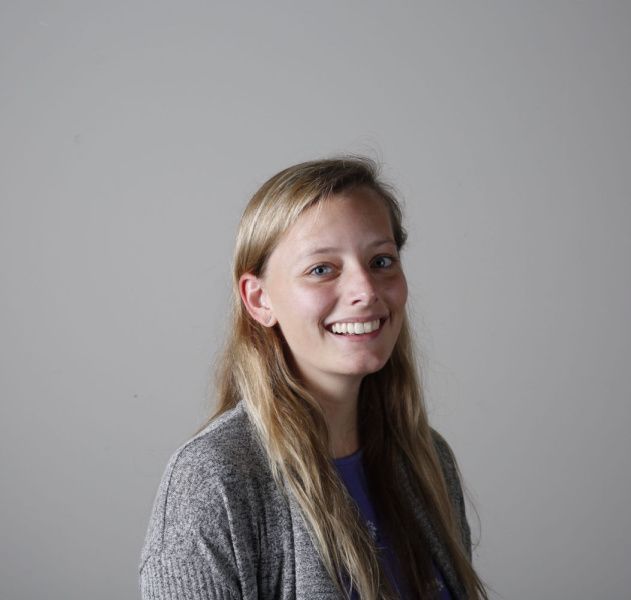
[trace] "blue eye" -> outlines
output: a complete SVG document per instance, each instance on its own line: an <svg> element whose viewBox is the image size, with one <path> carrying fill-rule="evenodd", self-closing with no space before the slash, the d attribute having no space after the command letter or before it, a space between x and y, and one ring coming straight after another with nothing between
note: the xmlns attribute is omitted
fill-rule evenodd
<svg viewBox="0 0 631 600"><path fill-rule="evenodd" d="M317 265L317 266L313 268L310 272L310 274L313 274L319 276L325 275L330 273L330 271L331 267L327 265Z"/></svg>
<svg viewBox="0 0 631 600"><path fill-rule="evenodd" d="M383 255L385 256L380 256L375 259L374 264L379 268L385 268L389 267L393 264L396 259L393 257Z"/></svg>

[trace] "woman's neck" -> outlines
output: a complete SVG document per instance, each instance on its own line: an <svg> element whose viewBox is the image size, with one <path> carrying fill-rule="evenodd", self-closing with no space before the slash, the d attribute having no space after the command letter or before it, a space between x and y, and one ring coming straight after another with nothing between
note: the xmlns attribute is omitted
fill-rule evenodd
<svg viewBox="0 0 631 600"><path fill-rule="evenodd" d="M359 441L357 412L359 389L362 379L350 381L345 380L334 385L323 386L321 381L315 385L310 382L307 386L323 410L329 433L329 449L333 458L348 456L359 449Z"/></svg>

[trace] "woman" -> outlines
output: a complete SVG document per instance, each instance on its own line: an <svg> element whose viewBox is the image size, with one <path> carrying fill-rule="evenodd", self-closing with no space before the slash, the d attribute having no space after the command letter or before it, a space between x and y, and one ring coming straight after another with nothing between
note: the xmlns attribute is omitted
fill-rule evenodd
<svg viewBox="0 0 631 600"><path fill-rule="evenodd" d="M251 199L240 222L234 259L234 302L231 331L219 370L218 409L207 425L171 458L157 495L142 556L141 585L144 599L399 598L486 598L486 593L471 564L470 537L455 460L446 442L429 427L417 374L406 311L407 287L399 256L406 239L398 203L390 189L378 179L376 165L365 158L345 157L297 164L270 178Z"/></svg>

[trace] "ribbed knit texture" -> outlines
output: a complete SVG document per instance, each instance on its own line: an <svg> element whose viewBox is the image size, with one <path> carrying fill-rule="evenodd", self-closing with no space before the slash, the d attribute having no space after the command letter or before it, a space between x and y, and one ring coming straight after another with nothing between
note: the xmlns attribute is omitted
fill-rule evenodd
<svg viewBox="0 0 631 600"><path fill-rule="evenodd" d="M321 562L298 504L278 487L272 477L266 457L242 404L209 423L205 429L175 452L168 463L155 499L141 558L140 583L143 600L328 600L339 600L340 596ZM427 537L432 555L455 599L465 597L447 553L422 506L413 499L415 515ZM466 549L470 552L470 541L461 490L451 452L445 441L436 434L435 441L452 500L457 511ZM404 489L412 499L411 488L404 481Z"/></svg>
<svg viewBox="0 0 631 600"><path fill-rule="evenodd" d="M222 582L215 580L212 574L201 561L190 556L179 557L175 556L168 557L161 555L150 557L144 565L141 581L142 587L142 598L149 600L161 600L166 599L173 600L187 598L200 598L218 600L232 600L241 597L236 591L232 592L224 586Z"/></svg>

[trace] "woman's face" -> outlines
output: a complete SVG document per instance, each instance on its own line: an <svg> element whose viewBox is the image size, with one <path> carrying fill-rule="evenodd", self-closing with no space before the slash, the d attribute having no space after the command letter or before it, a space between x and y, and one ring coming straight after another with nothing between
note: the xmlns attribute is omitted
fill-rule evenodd
<svg viewBox="0 0 631 600"><path fill-rule="evenodd" d="M341 378L361 378L382 368L389 358L401 329L407 296L407 286L394 239L386 204L374 190L365 187L347 191L305 211L283 237L271 254L261 283L263 303L269 308L268 325L278 324L287 343L300 374L308 382L330 384Z"/></svg>

